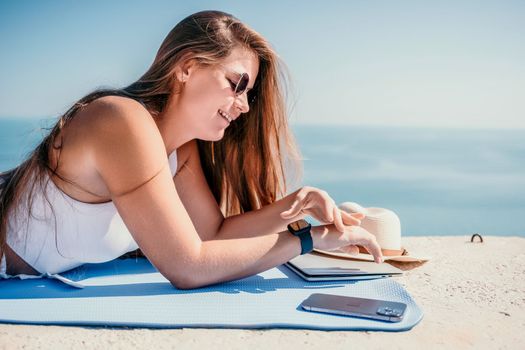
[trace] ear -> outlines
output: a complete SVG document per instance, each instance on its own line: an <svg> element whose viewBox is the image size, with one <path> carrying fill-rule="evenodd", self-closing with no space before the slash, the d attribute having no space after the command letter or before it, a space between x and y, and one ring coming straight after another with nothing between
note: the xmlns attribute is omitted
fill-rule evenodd
<svg viewBox="0 0 525 350"><path fill-rule="evenodd" d="M175 69L175 73L178 81L183 82L183 83L187 81L197 66L197 63L195 59L185 59L183 58L177 65Z"/></svg>

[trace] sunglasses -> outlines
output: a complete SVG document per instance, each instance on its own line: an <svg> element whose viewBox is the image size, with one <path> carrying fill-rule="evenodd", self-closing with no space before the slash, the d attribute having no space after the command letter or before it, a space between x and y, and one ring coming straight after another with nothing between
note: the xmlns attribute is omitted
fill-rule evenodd
<svg viewBox="0 0 525 350"><path fill-rule="evenodd" d="M237 82L231 80L230 78L226 77L226 78L229 83L232 90L237 97L241 95L246 92L248 85L249 81L249 77L248 73L241 73L239 78ZM247 92L247 99L249 104L252 104L255 100L256 96L253 90L253 89ZM237 75L240 73L236 73Z"/></svg>

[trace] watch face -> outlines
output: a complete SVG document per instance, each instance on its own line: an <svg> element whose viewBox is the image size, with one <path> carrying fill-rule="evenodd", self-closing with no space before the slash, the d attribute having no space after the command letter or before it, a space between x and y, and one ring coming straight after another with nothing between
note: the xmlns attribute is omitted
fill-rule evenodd
<svg viewBox="0 0 525 350"><path fill-rule="evenodd" d="M294 231L298 231L309 226L309 224L306 220L302 219L299 220L292 223L290 223L290 225Z"/></svg>

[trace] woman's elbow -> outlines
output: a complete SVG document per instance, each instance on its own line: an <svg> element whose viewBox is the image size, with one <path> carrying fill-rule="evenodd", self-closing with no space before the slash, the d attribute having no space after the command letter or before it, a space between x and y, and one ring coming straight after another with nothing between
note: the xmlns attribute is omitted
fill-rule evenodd
<svg viewBox="0 0 525 350"><path fill-rule="evenodd" d="M175 264L176 268L172 268L158 269L170 283L174 287L181 290L190 289L194 289L203 286L202 269L202 263L200 257L200 249L196 249L192 254L188 254L183 257L179 255L179 259Z"/></svg>
<svg viewBox="0 0 525 350"><path fill-rule="evenodd" d="M175 288L183 290L199 288L205 285L205 281L201 278L198 277L201 276L201 271L197 268L194 267L199 265L197 264L189 264L184 268L178 271L180 272L175 274L165 275L165 276L171 284Z"/></svg>
<svg viewBox="0 0 525 350"><path fill-rule="evenodd" d="M191 278L179 278L173 279L173 278L169 280L172 286L180 290L187 290L199 288L200 286L196 281Z"/></svg>

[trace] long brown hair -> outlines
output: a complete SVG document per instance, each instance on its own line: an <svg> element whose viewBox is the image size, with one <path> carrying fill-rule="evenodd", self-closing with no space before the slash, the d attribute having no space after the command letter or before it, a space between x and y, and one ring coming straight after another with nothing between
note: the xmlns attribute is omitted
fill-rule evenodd
<svg viewBox="0 0 525 350"><path fill-rule="evenodd" d="M173 91L173 86L180 86L174 73L175 65L185 59L193 59L203 66L217 64L231 53L235 47L243 47L254 53L259 59L259 74L253 89L256 97L247 114L230 125L220 141L214 142L197 140L200 158L208 184L224 215L228 216L250 211L271 203L286 194L287 188L286 169L291 163L290 170L299 170L296 174L300 176L299 152L288 126L285 101L285 84L287 80L283 64L265 39L232 15L217 11L204 11L189 16L176 25L163 41L151 66L139 80L122 89L104 89L95 91L80 99L64 114L24 162L17 167L1 174L0 185L0 258L5 250L8 216L19 210L31 210L31 197L36 185L46 186L50 178L45 176L51 173L70 183L56 172L58 164L52 169L49 164L49 153L61 131L79 110L97 98L110 95L126 96L142 102L154 118L159 118L171 94L178 93L177 88ZM29 200L28 208L18 208L23 197Z"/></svg>

